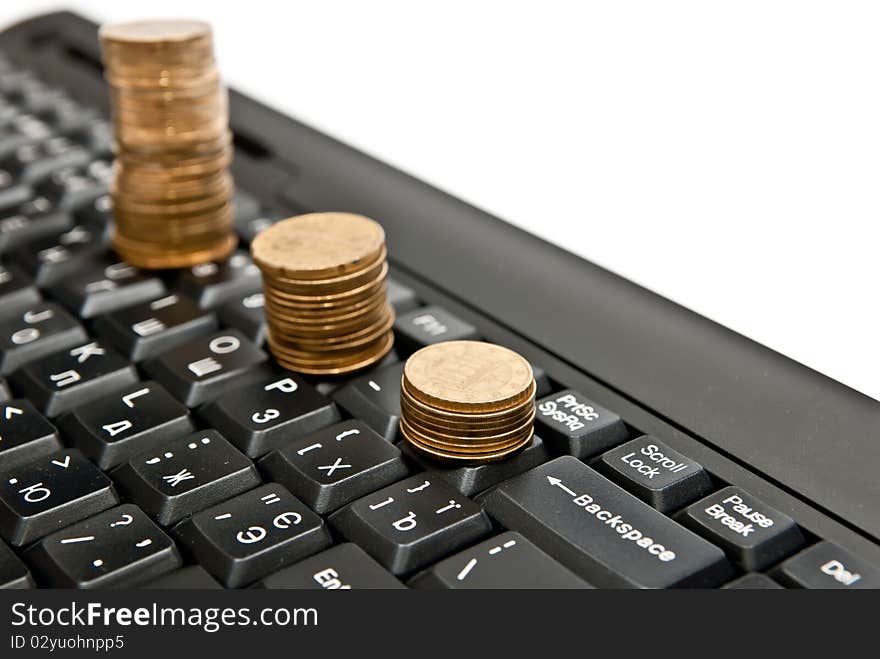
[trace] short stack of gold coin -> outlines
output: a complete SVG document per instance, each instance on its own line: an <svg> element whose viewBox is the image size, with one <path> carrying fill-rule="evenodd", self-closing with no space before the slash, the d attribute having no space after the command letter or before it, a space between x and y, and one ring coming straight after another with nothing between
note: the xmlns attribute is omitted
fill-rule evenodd
<svg viewBox="0 0 880 659"><path fill-rule="evenodd" d="M401 435L419 452L437 460L466 464L484 463L504 459L526 447L532 439L535 414L536 385L532 369L528 361L513 351L497 345L473 341L451 341L427 346L413 354L405 364L401 385Z"/></svg>
<svg viewBox="0 0 880 659"><path fill-rule="evenodd" d="M381 360L393 346L394 311L387 299L385 280L388 271L384 231L378 223L361 215L346 213L313 213L283 220L260 232L251 244L252 258L262 273L267 327L267 343L277 361L290 370L314 375L336 375L360 370Z"/></svg>
<svg viewBox="0 0 880 659"><path fill-rule="evenodd" d="M226 257L236 247L232 211L233 182L227 171L232 155L226 92L222 86L214 59L211 27L203 22L169 20L137 22L102 26L100 33L106 78L110 87L115 143L115 178L111 191L116 227L112 244L121 257L133 265L148 268L179 268Z"/></svg>

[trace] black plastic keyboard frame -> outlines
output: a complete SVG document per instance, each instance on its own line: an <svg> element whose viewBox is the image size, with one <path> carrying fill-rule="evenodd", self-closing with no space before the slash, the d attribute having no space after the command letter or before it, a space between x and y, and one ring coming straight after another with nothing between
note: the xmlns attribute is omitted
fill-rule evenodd
<svg viewBox="0 0 880 659"><path fill-rule="evenodd" d="M288 214L312 210L358 211L380 220L386 229L393 277L416 290L424 301L441 305L477 327L485 338L510 346L544 368L560 388L571 387L621 415L629 423L704 465L718 479L743 488L796 520L804 529L880 565L880 404L848 388L587 261L566 252L232 90L231 115L236 147L234 174L238 183L269 207ZM106 111L107 94L101 74L95 24L73 13L59 12L24 21L0 34L0 51L47 82L58 85L82 103ZM526 162L536 180L543 179L540 163ZM582 227L583 235L602 228Z"/></svg>

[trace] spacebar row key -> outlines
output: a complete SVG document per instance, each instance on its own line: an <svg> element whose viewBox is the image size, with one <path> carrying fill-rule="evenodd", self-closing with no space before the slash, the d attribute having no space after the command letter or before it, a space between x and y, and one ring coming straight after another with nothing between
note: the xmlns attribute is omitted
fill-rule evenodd
<svg viewBox="0 0 880 659"><path fill-rule="evenodd" d="M480 502L487 512L508 529L519 532L578 575L598 587L619 588L714 587L729 579L734 572L721 550L644 503L572 456L563 456L507 481L481 498Z"/></svg>

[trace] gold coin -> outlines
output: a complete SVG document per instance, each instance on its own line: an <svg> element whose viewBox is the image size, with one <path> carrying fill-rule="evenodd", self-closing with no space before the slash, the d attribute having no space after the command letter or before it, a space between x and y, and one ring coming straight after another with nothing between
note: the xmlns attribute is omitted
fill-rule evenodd
<svg viewBox="0 0 880 659"><path fill-rule="evenodd" d="M130 240L140 241L147 245L165 246L170 250L179 249L182 244L188 245L193 248L205 244L213 244L227 236L231 221L231 216L212 219L210 223L195 225L184 223L168 224L164 226L143 227L143 222L137 222L131 225L117 223L117 229L119 233L123 233Z"/></svg>
<svg viewBox="0 0 880 659"><path fill-rule="evenodd" d="M452 421L440 418L435 415L421 411L411 405L410 399L401 398L401 409L412 423L427 430L447 433L453 435L462 433L478 436L487 436L495 434L500 434L523 423L528 417L534 413L534 401L527 401L527 405L521 407L502 417L489 420Z"/></svg>
<svg viewBox="0 0 880 659"><path fill-rule="evenodd" d="M116 232L112 240L114 249L123 260L137 267L148 269L169 269L184 268L212 261L221 261L228 257L237 245L237 239L235 235L222 238L214 247L199 250L173 251L160 246L159 251L152 251L144 248L143 243L132 243Z"/></svg>
<svg viewBox="0 0 880 659"><path fill-rule="evenodd" d="M353 302L346 300L342 303L334 303L320 302L316 305L309 305L305 303L296 303L284 298L279 298L274 290L265 296L270 308L280 316L285 318L290 324L299 325L319 324L324 321L335 322L344 322L374 312L383 306L386 296L386 290L384 285L375 288L370 295L354 298Z"/></svg>
<svg viewBox="0 0 880 659"><path fill-rule="evenodd" d="M148 130L125 127L121 128L116 124L116 141L123 149L131 147L137 148L146 145L154 145L163 141L174 141L176 148L188 148L192 145L212 139L221 133L228 121L225 117L219 117L208 122L196 129L185 127L166 126L160 129Z"/></svg>
<svg viewBox="0 0 880 659"><path fill-rule="evenodd" d="M536 411L535 405L536 385L530 364L514 351L492 344L470 341L456 341L432 345L415 352L405 363L400 386L400 428L402 436L414 449L432 459L472 464L479 464L503 459L518 452L531 441Z"/></svg>
<svg viewBox="0 0 880 659"><path fill-rule="evenodd" d="M389 332L378 340L369 350L365 350L351 356L347 355L345 359L329 360L324 359L308 360L288 359L284 352L279 350L272 341L271 326L267 334L267 342L277 360L281 365L290 370L307 374L328 376L354 372L365 369L383 359L393 346L394 340L393 332Z"/></svg>
<svg viewBox="0 0 880 659"><path fill-rule="evenodd" d="M478 434L474 432L457 432L453 434L434 430L425 426L413 422L411 418L405 416L405 421L417 436L423 441L437 444L438 447L446 447L450 449L472 451L477 452L495 449L519 440L522 434L533 428L535 413L534 408L525 419L520 420L518 425L494 434Z"/></svg>
<svg viewBox="0 0 880 659"><path fill-rule="evenodd" d="M271 312L284 320L285 324L294 330L299 329L306 331L319 331L329 327L333 328L344 327L365 319L372 321L378 319L387 306L386 297L377 295L373 300L367 300L367 304L351 309L344 309L342 313L332 310L324 310L317 314L308 314L297 310L293 316L289 308L276 307L274 302L270 302Z"/></svg>
<svg viewBox="0 0 880 659"><path fill-rule="evenodd" d="M295 304L310 303L345 304L352 303L371 298L379 292L385 290L384 273L375 280L351 290L336 293L311 295L303 294L294 294L272 287L272 293L278 302ZM264 271L264 280L271 280L271 276Z"/></svg>
<svg viewBox="0 0 880 659"><path fill-rule="evenodd" d="M208 157L215 154L221 145L229 146L231 138L228 128L215 135L198 142L184 143L176 143L165 140L153 144L129 146L125 141L121 142L118 135L114 135L114 144L118 152L125 146L125 151L120 155L124 157L123 161L139 159L144 162L154 162L163 166L172 165L192 159Z"/></svg>
<svg viewBox="0 0 880 659"><path fill-rule="evenodd" d="M444 422L459 423L493 423L503 419L511 414L515 413L527 408L534 403L536 391L536 384L534 380L524 394L522 401L499 410L458 412L438 407L432 404L427 404L415 398L411 392L411 387L403 375L401 381L401 396L416 410Z"/></svg>
<svg viewBox="0 0 880 659"><path fill-rule="evenodd" d="M384 247L384 232L379 224L364 216L348 213L314 213L291 218L276 223L259 234L252 243L251 248L253 259L263 271L273 276L292 279L324 279L342 276L360 269L363 264L375 261Z"/></svg>
<svg viewBox="0 0 880 659"><path fill-rule="evenodd" d="M111 190L112 207L131 216L144 216L148 217L163 216L198 216L215 211L230 203L232 192L232 183L230 179L219 193L212 193L205 197L191 200L168 200L167 204L160 201L142 201L131 198L131 193L121 193L115 188Z"/></svg>
<svg viewBox="0 0 880 659"><path fill-rule="evenodd" d="M267 344L278 362L287 368L304 373L328 376L357 371L380 361L393 347L394 312L387 300L385 280L388 269L383 231L377 223L362 216L345 213L315 213L287 219L264 230L252 241L251 250L254 262L261 270L263 277L264 309L268 327Z"/></svg>
<svg viewBox="0 0 880 659"><path fill-rule="evenodd" d="M329 317L349 317L361 312L365 313L369 310L382 303L386 298L384 285L373 295L351 303L342 304L330 302L319 302L315 304L309 304L293 303L272 297L271 302L272 306L276 308L278 313L302 322L313 321L317 322ZM270 299L270 293L265 294L266 301Z"/></svg>
<svg viewBox="0 0 880 659"><path fill-rule="evenodd" d="M124 196L123 202L132 198L139 205L145 204L162 206L175 205L185 202L193 202L214 198L228 201L231 197L232 189L232 180L224 170L216 174L195 179L181 180L161 185L135 177L117 176L111 185L111 193L114 197ZM159 214L165 214L165 208L161 208Z"/></svg>
<svg viewBox="0 0 880 659"><path fill-rule="evenodd" d="M136 22L102 26L100 36L106 79L109 85L116 160L111 198L116 224L112 244L122 257L135 265L147 268L178 268L226 258L236 246L231 203L234 187L228 171L232 156L227 94L221 83L213 52L213 36L209 24L199 21L165 20Z"/></svg>
<svg viewBox="0 0 880 659"><path fill-rule="evenodd" d="M401 423L401 433L406 441L416 450L430 459L442 462L449 462L464 465L475 465L499 461L517 454L531 443L533 438L532 434L527 435L521 442L515 443L506 448L484 454L465 454L431 447L421 443L410 436L405 423Z"/></svg>
<svg viewBox="0 0 880 659"><path fill-rule="evenodd" d="M273 284L279 289L288 294L313 296L318 295L325 295L348 291L359 290L361 286L367 285L384 279L387 274L388 268L385 250L383 249L376 260L365 264L363 268L337 277L311 280L299 279L293 279L282 277L273 277Z"/></svg>
<svg viewBox="0 0 880 659"><path fill-rule="evenodd" d="M523 410L499 423L487 424L448 424L415 412L413 408L402 402L401 412L405 407L407 411L403 414L409 423L428 435L447 436L452 439L458 437L466 440L470 443L478 442L491 437L503 435L534 419L535 407Z"/></svg>
<svg viewBox="0 0 880 659"><path fill-rule="evenodd" d="M502 410L518 403L526 398L534 380L532 369L527 360L509 349L492 344L474 341L450 341L425 347L413 354L407 361L404 371L404 378L410 393L421 402L451 411L487 411Z"/></svg>
<svg viewBox="0 0 880 659"><path fill-rule="evenodd" d="M99 29L99 36L102 42L121 46L146 47L150 49L165 48L191 49L193 43L204 42L212 38L212 31L209 24L202 21L174 19L172 20L146 20L104 25Z"/></svg>
<svg viewBox="0 0 880 659"><path fill-rule="evenodd" d="M343 335L339 335L327 332L316 336L311 339L285 333L283 327L279 328L278 323L273 323L278 340L284 340L291 346L296 346L296 350L301 357L306 358L311 355L324 352L354 349L371 343L389 331L393 325L395 315L390 311L386 320L376 323L372 323L362 330Z"/></svg>

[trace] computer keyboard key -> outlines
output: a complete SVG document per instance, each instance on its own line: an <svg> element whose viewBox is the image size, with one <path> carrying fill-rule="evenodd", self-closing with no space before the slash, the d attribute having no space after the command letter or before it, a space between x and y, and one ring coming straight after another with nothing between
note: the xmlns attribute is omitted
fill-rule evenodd
<svg viewBox="0 0 880 659"><path fill-rule="evenodd" d="M594 403L575 390L568 389L551 395L539 400L536 406L536 431L543 439L551 451L558 454L568 454L581 459L592 457L619 444L628 438L628 430L619 416Z"/></svg>
<svg viewBox="0 0 880 659"><path fill-rule="evenodd" d="M134 361L142 361L156 356L188 341L216 330L217 322L214 313L200 309L192 300L181 294L170 294L154 300L130 306L96 318L94 325L96 332Z"/></svg>
<svg viewBox="0 0 880 659"><path fill-rule="evenodd" d="M6 157L22 146L37 143L51 136L52 130L46 123L30 113L22 112L11 118L9 122L0 131L0 157ZM0 77L1 85L4 77Z"/></svg>
<svg viewBox="0 0 880 659"><path fill-rule="evenodd" d="M77 223L90 223L103 226L110 226L114 221L112 213L112 201L109 194L104 194L89 203L79 206L74 211L74 217Z"/></svg>
<svg viewBox="0 0 880 659"><path fill-rule="evenodd" d="M307 378L320 393L330 396L347 385L352 380L339 377L322 378L315 376L307 376ZM401 360L396 350L393 348L380 360L377 363L363 371L360 371L358 376L367 380L374 374L392 365L398 364Z"/></svg>
<svg viewBox="0 0 880 659"><path fill-rule="evenodd" d="M272 574L260 581L256 587L268 589L311 589L315 590L388 589L407 589L401 582L359 547L352 543L342 543Z"/></svg>
<svg viewBox="0 0 880 659"><path fill-rule="evenodd" d="M137 504L161 525L166 526L179 521L185 517L259 485L261 480L254 464L214 430L206 430L169 441L131 459L114 470L111 475L122 493Z"/></svg>
<svg viewBox="0 0 880 659"><path fill-rule="evenodd" d="M357 378L333 393L332 397L341 407L354 417L362 420L391 443L397 440L400 415L400 384L404 363L398 362L373 371L366 375Z"/></svg>
<svg viewBox="0 0 880 659"><path fill-rule="evenodd" d="M272 222L263 217L261 205L255 197L241 190L236 190L233 199L233 213L235 229L241 239L248 242L260 231ZM251 227L252 223L256 226Z"/></svg>
<svg viewBox="0 0 880 659"><path fill-rule="evenodd" d="M14 264L0 264L0 316L6 315L20 309L40 303L42 299L40 294L31 277Z"/></svg>
<svg viewBox="0 0 880 659"><path fill-rule="evenodd" d="M107 470L172 439L192 433L195 427L188 410L156 382L136 382L111 394L81 406L59 417L57 422L69 444L79 449L102 469Z"/></svg>
<svg viewBox="0 0 880 659"><path fill-rule="evenodd" d="M12 253L15 249L29 242L65 231L73 225L72 217L69 213L54 206L50 200L45 197L39 196L23 202L17 206L0 209L0 254Z"/></svg>
<svg viewBox="0 0 880 659"><path fill-rule="evenodd" d="M821 589L880 589L880 566L873 565L838 546L828 541L822 541L802 551L785 561L772 572L773 577L787 586L794 588Z"/></svg>
<svg viewBox="0 0 880 659"><path fill-rule="evenodd" d="M288 371L266 372L263 377L242 387L235 387L200 409L199 414L214 428L249 457L257 457L338 421L341 417L335 404L317 391L298 375Z"/></svg>
<svg viewBox="0 0 880 659"><path fill-rule="evenodd" d="M161 297L167 292L161 279L156 275L142 271L124 262L115 262L101 258L87 261L76 275L58 282L48 290L51 295L62 302L81 318L88 319L129 306Z"/></svg>
<svg viewBox="0 0 880 659"><path fill-rule="evenodd" d="M404 285L389 277L386 280L386 291L388 300L394 308L396 314L400 315L411 311L420 307L421 303L416 294L412 289Z"/></svg>
<svg viewBox="0 0 880 659"><path fill-rule="evenodd" d="M485 513L471 500L463 496L444 481L420 474L368 495L346 506L330 516L329 521L345 538L358 544L396 576L415 571L458 549L475 542L490 531L490 522Z"/></svg>
<svg viewBox="0 0 880 659"><path fill-rule="evenodd" d="M425 346L446 341L461 340L479 340L480 337L475 327L460 319L444 309L437 306L429 306L412 310L397 317L394 326L398 346L404 355L413 352Z"/></svg>
<svg viewBox="0 0 880 659"><path fill-rule="evenodd" d="M158 590L207 590L211 589L218 590L223 588L201 565L189 565L163 575L155 579L140 585L139 589Z"/></svg>
<svg viewBox="0 0 880 659"><path fill-rule="evenodd" d="M45 107L36 113L41 119L54 128L57 133L65 134L71 137L70 133L98 120L97 112L91 108L86 108L64 94L51 100ZM77 143L81 142L77 139Z"/></svg>
<svg viewBox="0 0 880 659"><path fill-rule="evenodd" d="M6 210L18 206L28 201L35 195L32 187L14 179L9 173L0 170L0 212L3 216L7 216Z"/></svg>
<svg viewBox="0 0 880 659"><path fill-rule="evenodd" d="M251 243L259 233L271 226L284 216L271 216L267 213L262 212L259 216L249 220L236 220L235 225L236 231L243 242Z"/></svg>
<svg viewBox="0 0 880 659"><path fill-rule="evenodd" d="M666 513L677 510L709 493L712 489L711 479L703 467L698 463L684 456L653 437L646 435L630 441L603 454L594 465L599 471L659 511Z"/></svg>
<svg viewBox="0 0 880 659"><path fill-rule="evenodd" d="M132 364L115 351L100 342L93 341L65 349L24 366L13 374L10 379L13 387L40 407L44 414L51 418L137 381L137 374Z"/></svg>
<svg viewBox="0 0 880 659"><path fill-rule="evenodd" d="M26 589L35 587L30 572L27 567L12 551L3 541L0 541L0 590L9 589Z"/></svg>
<svg viewBox="0 0 880 659"><path fill-rule="evenodd" d="M478 499L486 511L505 528L519 532L552 557L593 585L604 588L714 587L728 581L734 572L721 550L636 498L574 457L562 456L503 483Z"/></svg>
<svg viewBox="0 0 880 659"><path fill-rule="evenodd" d="M261 206L257 198L241 189L236 189L234 193L232 203L234 220L237 227L240 222L245 223L260 216L261 212Z"/></svg>
<svg viewBox="0 0 880 659"><path fill-rule="evenodd" d="M259 270L246 251L236 251L225 261L220 263L210 262L194 266L188 270L182 272L174 287L191 297L201 308L212 309L234 299L261 291L261 278Z"/></svg>
<svg viewBox="0 0 880 659"><path fill-rule="evenodd" d="M119 501L110 479L77 450L69 449L47 455L25 464L0 472L0 534L13 546L20 547L57 530L116 505Z"/></svg>
<svg viewBox="0 0 880 659"><path fill-rule="evenodd" d="M26 364L63 349L72 347L87 340L87 336L83 328L70 314L54 303L41 303L30 307L24 311L18 311L0 320L0 374L7 375Z"/></svg>
<svg viewBox="0 0 880 659"><path fill-rule="evenodd" d="M37 113L41 112L64 96L62 91L41 81L28 71L18 82L14 88L6 92L6 98L30 113Z"/></svg>
<svg viewBox="0 0 880 659"><path fill-rule="evenodd" d="M50 175L60 169L85 165L91 160L92 156L87 150L64 136L53 136L43 141L21 146L12 153L0 160L0 169L10 173L14 177L28 183L33 183Z"/></svg>
<svg viewBox="0 0 880 659"><path fill-rule="evenodd" d="M57 170L35 186L36 193L47 198L59 209L75 211L107 194L112 177L112 164L110 160L97 159L79 167L69 167ZM74 211L74 220L78 214ZM103 221L102 225L106 226L107 222Z"/></svg>
<svg viewBox="0 0 880 659"><path fill-rule="evenodd" d="M0 405L0 464L4 470L22 465L63 449L56 427L38 412L28 400L18 399Z"/></svg>
<svg viewBox="0 0 880 659"><path fill-rule="evenodd" d="M4 75L0 76L0 95L6 96L9 101L14 102L12 96L26 84L35 79L32 73L20 68L13 68L12 70L4 71Z"/></svg>
<svg viewBox="0 0 880 659"><path fill-rule="evenodd" d="M730 589L734 590L738 589L747 590L778 589L784 589L781 585L766 575L759 573L748 573L728 583L721 587L723 589Z"/></svg>
<svg viewBox="0 0 880 659"><path fill-rule="evenodd" d="M0 127L5 126L10 123L13 119L21 113L21 109L17 106L9 101L0 94ZM0 70L0 74L6 71Z"/></svg>
<svg viewBox="0 0 880 659"><path fill-rule="evenodd" d="M401 442L400 447L405 457L422 469L446 481L465 496L473 496L541 464L549 460L551 456L545 445L539 437L533 436L532 442L524 449L515 455L500 461L476 465L452 466L434 461L420 454L405 442Z"/></svg>
<svg viewBox="0 0 880 659"><path fill-rule="evenodd" d="M175 527L174 533L182 548L188 551L204 567L227 587L236 588L253 582L275 571L328 547L332 544L330 533L322 519L279 484L269 483L196 514Z"/></svg>
<svg viewBox="0 0 880 659"><path fill-rule="evenodd" d="M746 571L759 571L783 559L804 545L805 541L800 529L791 518L738 488L730 486L716 492L694 503L676 515L678 521L723 549L733 561L737 563Z"/></svg>
<svg viewBox="0 0 880 659"><path fill-rule="evenodd" d="M319 514L326 514L358 498L404 478L410 473L399 449L390 444L359 420L348 420L289 443L263 458L258 465L268 478L281 483Z"/></svg>
<svg viewBox="0 0 880 659"><path fill-rule="evenodd" d="M152 377L160 382L179 400L189 407L195 407L215 398L231 387L244 386L265 376L267 370L258 368L268 360L267 354L255 346L236 330L222 330L194 339L175 347L144 363L143 368Z"/></svg>
<svg viewBox="0 0 880 659"><path fill-rule="evenodd" d="M542 367L532 364L533 376L536 383L536 398L539 399L547 396L553 391L553 386L547 373Z"/></svg>
<svg viewBox="0 0 880 659"><path fill-rule="evenodd" d="M173 541L136 506L125 504L106 511L50 535L26 550L24 556L41 583L52 587L85 589L126 588L133 587L179 567L182 561Z"/></svg>
<svg viewBox="0 0 880 659"><path fill-rule="evenodd" d="M98 117L84 123L80 127L70 131L68 135L77 142L85 147L94 154L101 157L111 157L113 144L113 129L110 123L104 118Z"/></svg>
<svg viewBox="0 0 880 659"><path fill-rule="evenodd" d="M521 535L514 532L505 532L443 560L417 575L408 582L410 587L424 589L588 589L593 587L553 559Z"/></svg>
<svg viewBox="0 0 880 659"><path fill-rule="evenodd" d="M262 292L256 292L228 301L218 309L218 315L221 322L224 326L236 328L257 345L260 346L264 343L267 325L264 310L264 296Z"/></svg>
<svg viewBox="0 0 880 659"><path fill-rule="evenodd" d="M37 240L31 243L17 255L17 261L33 278L38 286L45 288L55 284L66 277L75 276L95 258L107 251L109 239L106 227L91 223L78 223L61 233Z"/></svg>

